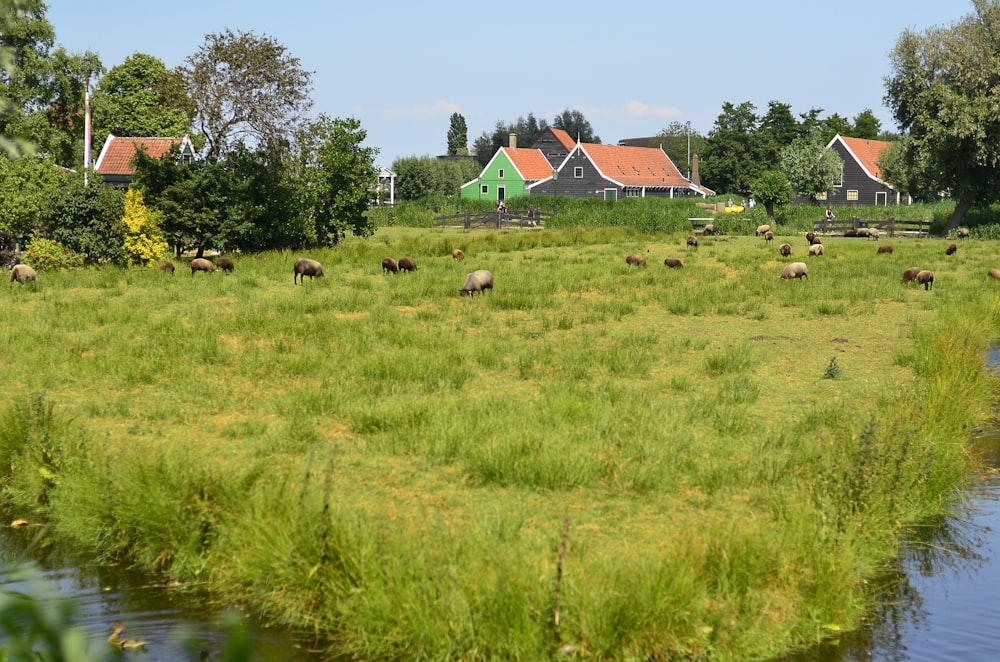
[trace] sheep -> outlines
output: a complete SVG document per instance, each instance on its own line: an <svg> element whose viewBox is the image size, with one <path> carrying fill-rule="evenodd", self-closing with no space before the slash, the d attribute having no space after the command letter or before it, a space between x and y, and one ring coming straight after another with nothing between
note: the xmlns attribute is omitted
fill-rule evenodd
<svg viewBox="0 0 1000 662"><path fill-rule="evenodd" d="M720 232L717 227L713 224L704 225L703 234L707 235L712 236L720 234Z"/></svg>
<svg viewBox="0 0 1000 662"><path fill-rule="evenodd" d="M309 275L312 281L316 277L324 277L323 266L317 261L306 258L299 258L294 264L294 273L293 282L297 283L300 276L303 283L305 275Z"/></svg>
<svg viewBox="0 0 1000 662"><path fill-rule="evenodd" d="M486 289L493 290L494 280L492 272L485 270L477 270L468 274L464 284L460 291L460 296L474 296L477 291L483 294Z"/></svg>
<svg viewBox="0 0 1000 662"><path fill-rule="evenodd" d="M670 268L682 268L683 266L682 261L677 258L671 258L669 257L664 259L664 265Z"/></svg>
<svg viewBox="0 0 1000 662"><path fill-rule="evenodd" d="M963 228L958 228L957 233L958 238L961 239L969 238L970 234L968 228L961 227Z"/></svg>
<svg viewBox="0 0 1000 662"><path fill-rule="evenodd" d="M168 272L174 274L175 270L175 266L172 262L168 261L163 261L159 266L159 270L164 272Z"/></svg>
<svg viewBox="0 0 1000 662"><path fill-rule="evenodd" d="M809 256L820 256L824 255L824 248L822 244L814 244L809 247L808 252Z"/></svg>
<svg viewBox="0 0 1000 662"><path fill-rule="evenodd" d="M418 268L413 258L405 257L398 260L398 266L401 271L414 271Z"/></svg>
<svg viewBox="0 0 1000 662"><path fill-rule="evenodd" d="M893 253L893 247L890 245L882 245L877 248L877 254L889 254Z"/></svg>
<svg viewBox="0 0 1000 662"><path fill-rule="evenodd" d="M872 227L869 231L869 238L875 241L879 240L881 234L880 230Z"/></svg>
<svg viewBox="0 0 1000 662"><path fill-rule="evenodd" d="M788 257L791 255L792 249L791 245L787 243L784 243L779 246L779 253L784 257Z"/></svg>
<svg viewBox="0 0 1000 662"><path fill-rule="evenodd" d="M923 284L926 291L932 288L934 280L934 276L933 272L926 270L920 270L916 276L916 282L919 284Z"/></svg>
<svg viewBox="0 0 1000 662"><path fill-rule="evenodd" d="M817 235L813 232L808 232L805 236L807 240L808 245L812 245Z"/></svg>
<svg viewBox="0 0 1000 662"><path fill-rule="evenodd" d="M626 262L629 266L633 265L640 266L645 268L647 265L646 259L636 254L631 254L626 257Z"/></svg>
<svg viewBox="0 0 1000 662"><path fill-rule="evenodd" d="M210 260L202 258L195 258L190 264L192 276L198 271L204 271L207 273L215 272L216 268L215 264L210 261Z"/></svg>
<svg viewBox="0 0 1000 662"><path fill-rule="evenodd" d="M864 238L870 238L872 232L867 228L858 228L856 231L856 236Z"/></svg>
<svg viewBox="0 0 1000 662"><path fill-rule="evenodd" d="M990 278L995 279L1000 279L1000 269L994 268L989 270L988 275Z"/></svg>
<svg viewBox="0 0 1000 662"><path fill-rule="evenodd" d="M37 282L37 272L31 267L25 264L20 263L13 266L10 273L10 283L16 282L22 284L27 281Z"/></svg>
<svg viewBox="0 0 1000 662"><path fill-rule="evenodd" d="M915 280L918 274L922 270L918 267L910 267L903 272L902 279L902 283L905 284Z"/></svg>
<svg viewBox="0 0 1000 662"><path fill-rule="evenodd" d="M232 273L235 267L232 259L225 257L220 257L217 262L217 267L226 273Z"/></svg>
<svg viewBox="0 0 1000 662"><path fill-rule="evenodd" d="M770 230L764 233L764 238L766 243L769 244L773 241L774 237L774 233Z"/></svg>
<svg viewBox="0 0 1000 662"><path fill-rule="evenodd" d="M771 230L771 225L765 224L757 227L755 232L755 236L760 236Z"/></svg>
<svg viewBox="0 0 1000 662"><path fill-rule="evenodd" d="M697 248L699 243L697 238L693 235L689 235L686 239L686 245L693 248Z"/></svg>
<svg viewBox="0 0 1000 662"><path fill-rule="evenodd" d="M950 256L954 254L957 250L957 245L953 243L951 243L946 249L945 254Z"/></svg>
<svg viewBox="0 0 1000 662"><path fill-rule="evenodd" d="M793 278L797 279L809 276L808 275L808 268L806 264L801 262L795 262L787 265L783 270L781 277L783 279L791 279Z"/></svg>
<svg viewBox="0 0 1000 662"><path fill-rule="evenodd" d="M398 273L399 269L397 262L391 257L387 257L382 260L382 267L383 273Z"/></svg>
<svg viewBox="0 0 1000 662"><path fill-rule="evenodd" d="M462 250L457 248L452 251L452 256L454 260L463 260L465 256Z"/></svg>
<svg viewBox="0 0 1000 662"><path fill-rule="evenodd" d="M810 245L821 245L822 241L821 237L817 236L814 236L810 242Z"/></svg>
<svg viewBox="0 0 1000 662"><path fill-rule="evenodd" d="M846 238L859 236L857 230L853 228L845 229L843 236Z"/></svg>

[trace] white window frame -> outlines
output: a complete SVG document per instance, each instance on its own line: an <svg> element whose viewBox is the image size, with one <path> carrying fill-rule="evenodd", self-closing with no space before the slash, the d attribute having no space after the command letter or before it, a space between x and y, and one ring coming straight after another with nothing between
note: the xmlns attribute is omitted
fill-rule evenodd
<svg viewBox="0 0 1000 662"><path fill-rule="evenodd" d="M488 184L481 184L480 187L480 195L488 195L489 193L489 188Z"/></svg>
<svg viewBox="0 0 1000 662"><path fill-rule="evenodd" d="M858 201L859 197L859 190L846 190L846 201Z"/></svg>
<svg viewBox="0 0 1000 662"><path fill-rule="evenodd" d="M504 176L505 172L503 168L499 168L497 173L498 179L504 179Z"/></svg>
<svg viewBox="0 0 1000 662"><path fill-rule="evenodd" d="M583 169L581 166L578 166L574 167L574 178L583 178Z"/></svg>

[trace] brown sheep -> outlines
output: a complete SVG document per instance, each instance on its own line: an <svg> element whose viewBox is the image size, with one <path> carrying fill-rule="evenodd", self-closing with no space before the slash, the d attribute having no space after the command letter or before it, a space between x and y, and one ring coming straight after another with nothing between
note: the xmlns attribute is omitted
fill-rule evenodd
<svg viewBox="0 0 1000 662"><path fill-rule="evenodd" d="M232 259L225 257L220 257L217 262L217 267L226 273L232 273L235 267Z"/></svg>
<svg viewBox="0 0 1000 662"><path fill-rule="evenodd" d="M957 245L953 243L946 248L945 254L950 256L950 255L954 254L957 250Z"/></svg>
<svg viewBox="0 0 1000 662"><path fill-rule="evenodd" d="M860 235L858 235L858 230L851 228L846 228L843 235L846 238L856 237Z"/></svg>
<svg viewBox="0 0 1000 662"><path fill-rule="evenodd" d="M794 262L786 266L783 270L781 277L783 279L799 279L804 277L808 277L808 268L806 264L801 262Z"/></svg>
<svg viewBox="0 0 1000 662"><path fill-rule="evenodd" d="M779 253L784 257L788 257L791 255L792 249L791 245L787 243L784 243L779 246Z"/></svg>
<svg viewBox="0 0 1000 662"><path fill-rule="evenodd" d="M669 257L664 259L664 265L670 268L682 268L683 266L682 261L677 258L671 258Z"/></svg>
<svg viewBox="0 0 1000 662"><path fill-rule="evenodd" d="M159 270L164 272L168 272L174 274L175 270L175 266L172 262L168 261L163 261L159 266Z"/></svg>
<svg viewBox="0 0 1000 662"><path fill-rule="evenodd" d="M817 236L814 236L810 243L810 245L821 245L822 241L821 237Z"/></svg>
<svg viewBox="0 0 1000 662"><path fill-rule="evenodd" d="M398 273L399 269L397 262L391 257L387 257L382 260L382 267L383 273Z"/></svg>
<svg viewBox="0 0 1000 662"><path fill-rule="evenodd" d="M686 245L693 248L697 248L699 244L697 237L693 235L689 235L686 239Z"/></svg>
<svg viewBox="0 0 1000 662"><path fill-rule="evenodd" d="M919 284L923 284L926 291L932 288L934 280L934 276L933 272L926 270L921 270L916 276L916 282Z"/></svg>
<svg viewBox="0 0 1000 662"><path fill-rule="evenodd" d="M463 260L465 256L463 251L460 249L454 249L452 252L452 256L454 260Z"/></svg>
<svg viewBox="0 0 1000 662"><path fill-rule="evenodd" d="M808 245L812 245L817 235L813 232L808 232L805 236L807 240Z"/></svg>
<svg viewBox="0 0 1000 662"><path fill-rule="evenodd" d="M903 272L902 279L902 283L905 284L915 280L918 274L922 270L918 267L910 267Z"/></svg>
<svg viewBox="0 0 1000 662"><path fill-rule="evenodd" d="M1000 269L994 268L988 272L988 276L993 279L1000 279Z"/></svg>
<svg viewBox="0 0 1000 662"><path fill-rule="evenodd" d="M294 264L294 273L293 282L297 283L300 276L303 283L305 275L309 275L312 281L316 277L324 277L323 266L317 261L306 258L299 258Z"/></svg>
<svg viewBox="0 0 1000 662"><path fill-rule="evenodd" d="M755 232L755 236L760 236L771 230L771 225L765 224L757 227Z"/></svg>
<svg viewBox="0 0 1000 662"><path fill-rule="evenodd" d="M37 272L31 267L25 264L20 264L20 263L13 266L10 273L10 283L16 282L22 284L28 281L37 282Z"/></svg>
<svg viewBox="0 0 1000 662"><path fill-rule="evenodd" d="M630 266L634 265L644 267L648 266L647 265L646 259L636 254L631 254L626 257L626 263Z"/></svg>
<svg viewBox="0 0 1000 662"><path fill-rule="evenodd" d="M414 271L418 268L413 258L405 257L399 260L398 266L401 271Z"/></svg>
<svg viewBox="0 0 1000 662"><path fill-rule="evenodd" d="M814 244L809 247L808 252L809 256L820 256L824 255L824 248L822 244Z"/></svg>
<svg viewBox="0 0 1000 662"><path fill-rule="evenodd" d="M877 254L889 254L893 253L893 247L890 245L882 245L877 248Z"/></svg>
<svg viewBox="0 0 1000 662"><path fill-rule="evenodd" d="M764 238L766 243L769 244L773 241L774 237L774 233L770 230L764 233Z"/></svg>
<svg viewBox="0 0 1000 662"><path fill-rule="evenodd" d="M202 258L195 258L190 264L192 276L198 271L203 271L207 273L211 273L216 271L216 265L209 260Z"/></svg>

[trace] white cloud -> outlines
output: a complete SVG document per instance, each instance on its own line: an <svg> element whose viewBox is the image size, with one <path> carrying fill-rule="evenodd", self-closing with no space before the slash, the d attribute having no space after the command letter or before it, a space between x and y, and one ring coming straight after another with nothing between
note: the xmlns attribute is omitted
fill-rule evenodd
<svg viewBox="0 0 1000 662"><path fill-rule="evenodd" d="M581 113L588 119L592 117L603 118L644 118L651 117L655 118L672 119L680 118L683 114L680 109L670 106L650 106L639 101L632 100L623 105L607 107L593 107L580 109Z"/></svg>

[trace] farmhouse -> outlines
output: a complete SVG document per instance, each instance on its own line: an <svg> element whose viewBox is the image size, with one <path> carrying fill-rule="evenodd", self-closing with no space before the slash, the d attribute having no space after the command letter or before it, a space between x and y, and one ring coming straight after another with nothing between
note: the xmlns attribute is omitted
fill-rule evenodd
<svg viewBox="0 0 1000 662"><path fill-rule="evenodd" d="M883 174L878 164L879 156L892 145L884 141L846 137L838 134L828 143L827 148L836 151L843 161L842 175L840 181L828 195L819 194L816 200L833 205L886 205L912 204L912 199L902 195L888 182L883 179Z"/></svg>
<svg viewBox="0 0 1000 662"><path fill-rule="evenodd" d="M178 160L189 164L195 157L195 150L188 135L180 138L162 137L121 137L109 135L102 148L95 165L95 171L102 176L105 184L125 188L129 186L135 174L133 160L137 151L141 149L153 159L160 159L174 147L178 147Z"/></svg>
<svg viewBox="0 0 1000 662"><path fill-rule="evenodd" d="M542 151L534 148L518 148L516 141L516 134L511 133L509 146L500 148L483 170L477 179L469 181L461 187L460 197L486 199L499 202L504 201L507 197L527 195L527 186L552 175L553 167Z"/></svg>

